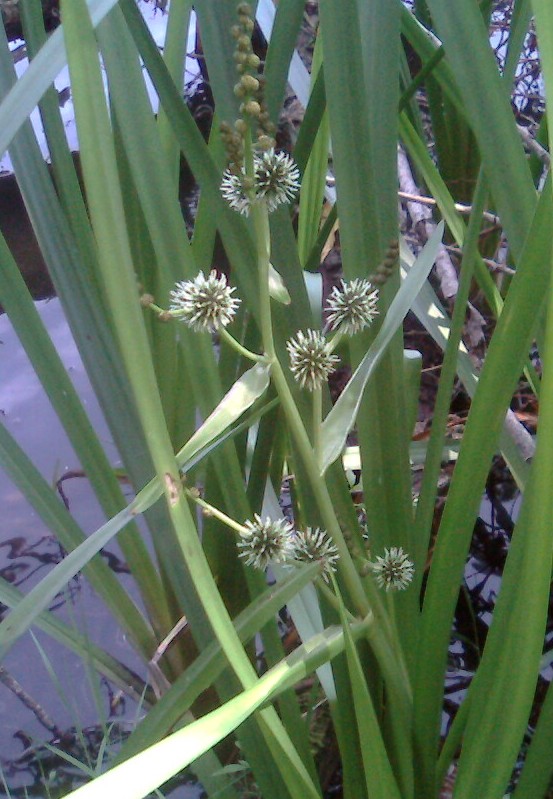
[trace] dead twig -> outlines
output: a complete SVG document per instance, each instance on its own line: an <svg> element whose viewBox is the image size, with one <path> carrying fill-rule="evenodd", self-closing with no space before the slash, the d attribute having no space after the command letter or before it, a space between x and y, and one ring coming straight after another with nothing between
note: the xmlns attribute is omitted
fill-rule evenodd
<svg viewBox="0 0 553 799"><path fill-rule="evenodd" d="M445 247L442 245L438 251L436 258L435 266L443 295L447 300L456 296L458 289L458 278L456 270ZM414 228L422 243L426 243L436 226L432 218L432 212L427 205L417 201L407 200L406 203ZM409 162L403 149L398 144L398 175L400 191L413 195L420 196L420 192L414 180Z"/></svg>

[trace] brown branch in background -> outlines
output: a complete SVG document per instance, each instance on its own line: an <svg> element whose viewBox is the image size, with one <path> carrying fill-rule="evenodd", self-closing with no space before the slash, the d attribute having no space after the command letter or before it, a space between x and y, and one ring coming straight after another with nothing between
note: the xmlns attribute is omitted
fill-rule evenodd
<svg viewBox="0 0 553 799"><path fill-rule="evenodd" d="M455 297L458 290L458 278L456 270L444 245L438 250L435 266L443 296L447 299ZM436 227L432 217L432 211L426 204L412 200L406 200L407 208L412 221L414 230L424 245ZM420 196L420 191L415 182L408 159L402 148L398 144L398 179L401 192L411 195Z"/></svg>
<svg viewBox="0 0 553 799"><path fill-rule="evenodd" d="M405 200L409 214L413 223L413 228L424 244L436 226L432 218L431 203L423 197L416 184L405 152L398 145L398 174L400 190L399 195ZM446 247L442 245L436 260L436 268L444 298L450 299L456 296L458 288L458 277ZM517 445L524 459L528 460L533 456L535 448L534 439L510 409L505 417L505 427ZM472 304L468 303L468 317L464 331L472 348L482 341L485 319ZM499 220L494 215L490 215L492 224L498 224Z"/></svg>
<svg viewBox="0 0 553 799"><path fill-rule="evenodd" d="M517 124L517 129L527 149L537 156L540 161L548 168L549 168L551 161L550 154L532 135L528 128Z"/></svg>
<svg viewBox="0 0 553 799"><path fill-rule="evenodd" d="M437 201L433 198L418 194L412 194L402 191L398 191L398 196L402 199L434 207L437 206ZM490 212L484 212L482 215L483 219L495 226L500 226L500 218L496 215ZM455 203L454 206L456 211L463 215L469 215L472 211L472 206L459 203Z"/></svg>
<svg viewBox="0 0 553 799"><path fill-rule="evenodd" d="M42 707L29 695L21 685L4 667L0 666L0 681L32 712L40 723L54 736L58 738L62 737L63 733L57 726Z"/></svg>

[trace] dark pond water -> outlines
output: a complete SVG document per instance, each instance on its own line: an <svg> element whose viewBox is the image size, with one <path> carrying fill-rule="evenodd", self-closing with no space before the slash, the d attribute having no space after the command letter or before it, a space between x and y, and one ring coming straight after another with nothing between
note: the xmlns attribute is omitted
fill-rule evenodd
<svg viewBox="0 0 553 799"><path fill-rule="evenodd" d="M116 741L132 729L141 710L119 694L106 682L96 677L82 660L53 642L48 636L37 631L21 638L3 661L0 676L0 796L47 795L45 785L52 785L51 796L63 795L71 786L71 781L78 771L35 745L43 741L61 742L61 746L82 761L94 759L108 725L113 724L112 738ZM79 475L80 465L5 315L0 316L0 411L3 423L51 485L61 478L65 498L74 517L86 533L93 532L105 519L85 478ZM26 591L46 575L49 568L63 557L58 543L13 484L0 469L0 576ZM145 677L143 668L123 634L85 580L76 577L52 606L58 616ZM118 465L118 458L57 299L37 302L40 314L114 466ZM104 554L110 565L131 592L134 587L115 543ZM182 799L198 796L198 792L179 789L170 795Z"/></svg>

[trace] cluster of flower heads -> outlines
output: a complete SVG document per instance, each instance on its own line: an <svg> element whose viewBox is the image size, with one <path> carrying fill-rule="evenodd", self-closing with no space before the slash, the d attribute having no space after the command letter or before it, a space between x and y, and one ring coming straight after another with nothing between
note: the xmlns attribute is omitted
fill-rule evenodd
<svg viewBox="0 0 553 799"><path fill-rule="evenodd" d="M402 548L392 547L384 549L384 556L377 556L375 562L371 563L371 569L377 584L380 588L384 588L387 592L395 590L403 590L407 588L413 579L414 571L414 565Z"/></svg>
<svg viewBox="0 0 553 799"><path fill-rule="evenodd" d="M254 27L253 13L249 3L241 2L237 7L238 23L232 27L232 34L236 42L234 57L238 79L233 91L240 101L239 116L232 125L223 121L220 126L221 137L226 151L228 166L223 175L220 189L223 197L232 209L245 216L249 214L252 204L260 200L264 200L270 213L280 205L291 201L297 196L300 186L298 167L288 154L275 152L275 126L270 119L264 99L264 76L259 74L260 58L253 52L251 38ZM245 142L250 135L253 140L253 161L245 167Z"/></svg>
<svg viewBox="0 0 553 799"><path fill-rule="evenodd" d="M253 521L246 521L237 546L245 563L263 571L273 564L300 562L312 563L319 560L323 565L322 576L327 582L331 573L335 571L338 558L338 551L326 532L318 528L308 527L304 530L295 531L293 525L284 519L273 520L269 517L263 519L256 513ZM401 548L392 547L384 550L384 556L377 556L375 561L370 563L370 569L378 586L387 591L405 590L412 581L415 567Z"/></svg>
<svg viewBox="0 0 553 799"><path fill-rule="evenodd" d="M377 315L378 290L367 279L355 279L348 283L342 280L341 288L334 287L327 303L327 329L338 331L343 335L352 336L371 324ZM302 387L312 391L319 389L328 379L329 375L333 373L339 360L333 353L333 347L322 332L310 329L305 332L300 331L287 342L291 372Z"/></svg>
<svg viewBox="0 0 553 799"><path fill-rule="evenodd" d="M236 288L228 286L225 275L218 276L215 271L211 271L207 279L201 270L194 280L178 282L170 294L171 302L170 313L197 332L214 332L228 325L232 321L240 303L239 299L232 296Z"/></svg>
<svg viewBox="0 0 553 799"><path fill-rule="evenodd" d="M295 531L292 524L283 519L273 520L267 516L264 520L256 513L253 521L246 521L237 546L240 550L240 557L244 558L247 564L264 571L272 563L308 562L319 561L323 563L323 576L326 581L331 573L335 571L335 565L338 558L338 551L326 533L318 528L307 527L305 530Z"/></svg>

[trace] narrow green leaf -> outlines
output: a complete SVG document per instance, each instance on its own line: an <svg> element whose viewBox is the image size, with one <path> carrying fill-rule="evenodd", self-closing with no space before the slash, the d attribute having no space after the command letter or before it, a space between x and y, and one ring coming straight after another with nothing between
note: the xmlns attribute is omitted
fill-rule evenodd
<svg viewBox="0 0 553 799"><path fill-rule="evenodd" d="M432 19L443 42L447 60L453 69L456 83L465 108L465 112L477 139L489 185L515 258L519 258L530 224L537 197L520 137L513 123L511 106L506 85L501 79L489 40L489 36L477 0L464 0L446 5L440 0L427 0Z"/></svg>
<svg viewBox="0 0 553 799"><path fill-rule="evenodd" d="M153 701L154 697L149 695L145 696L145 685L134 673L125 667L122 663L100 647L96 646L87 636L70 627L50 611L43 611L34 619L33 624L47 634L61 645L74 652L83 659L91 659L96 669L136 701L146 702ZM0 577L0 601L10 609L20 605L24 595L16 588Z"/></svg>
<svg viewBox="0 0 553 799"><path fill-rule="evenodd" d="M22 77L9 93L0 106L0 151L5 152L21 126L27 119L46 91L67 62L63 40L63 34L62 29L56 29ZM118 0L89 0L89 7L93 25L97 25L109 12L116 4Z"/></svg>
<svg viewBox="0 0 553 799"><path fill-rule="evenodd" d="M44 611L59 592L91 559L96 554L134 517L130 508L126 508L101 527L68 555L34 588L30 591L20 603L0 624L0 659L4 657L8 650L33 622L37 615Z"/></svg>
<svg viewBox="0 0 553 799"><path fill-rule="evenodd" d="M350 632L348 623L342 605L341 610L341 620L344 632L345 646L358 734L364 776L368 795L373 799L401 799L402 793L399 789L388 757L372 699L365 678L358 654Z"/></svg>
<svg viewBox="0 0 553 799"><path fill-rule="evenodd" d="M210 686L214 684L225 668L224 660L221 656L221 647L215 642L211 642L201 653L186 671L182 673L141 722L125 742L115 762L121 762L159 740L174 729L180 719L200 694ZM319 573L320 567L316 564L310 564L306 567L296 570L276 586L269 588L233 620L241 642L248 643L280 609Z"/></svg>
<svg viewBox="0 0 553 799"><path fill-rule="evenodd" d="M94 781L66 795L65 799L84 799L108 795L124 795L126 799L141 799L213 746L242 723L257 709L270 702L283 691L288 689L325 662L341 653L345 647L343 628L335 627L328 629L296 650L284 660L271 669L250 688L217 709L114 768ZM366 620L355 625L350 633L355 640L365 632L370 621ZM311 791L307 796L318 796Z"/></svg>
<svg viewBox="0 0 553 799"><path fill-rule="evenodd" d="M291 302L291 297L279 272L270 263L269 268L269 293L272 298L285 305L289 305Z"/></svg>
<svg viewBox="0 0 553 799"><path fill-rule="evenodd" d="M545 700L542 706L536 727L526 755L522 771L513 795L513 799L534 799L545 796L553 777L553 737L551 733L553 722L553 694L552 683L549 683Z"/></svg>
<svg viewBox="0 0 553 799"><path fill-rule="evenodd" d="M419 750L422 766L420 772L431 781L421 790L434 791L433 772L438 745L447 647L459 584L484 483L500 432L504 414L521 371L536 320L536 297L545 297L550 278L542 265L549 260L551 247L550 224L552 210L550 192L548 187L542 194L521 262L522 266L513 279L484 364L466 425L461 450L452 481L434 552L425 597L415 689L415 708L414 717L416 744Z"/></svg>
<svg viewBox="0 0 553 799"><path fill-rule="evenodd" d="M256 364L239 378L223 398L211 414L187 443L178 453L178 459L181 464L192 458L199 450L204 448L223 432L257 400L267 389L270 379L270 366L265 364Z"/></svg>

